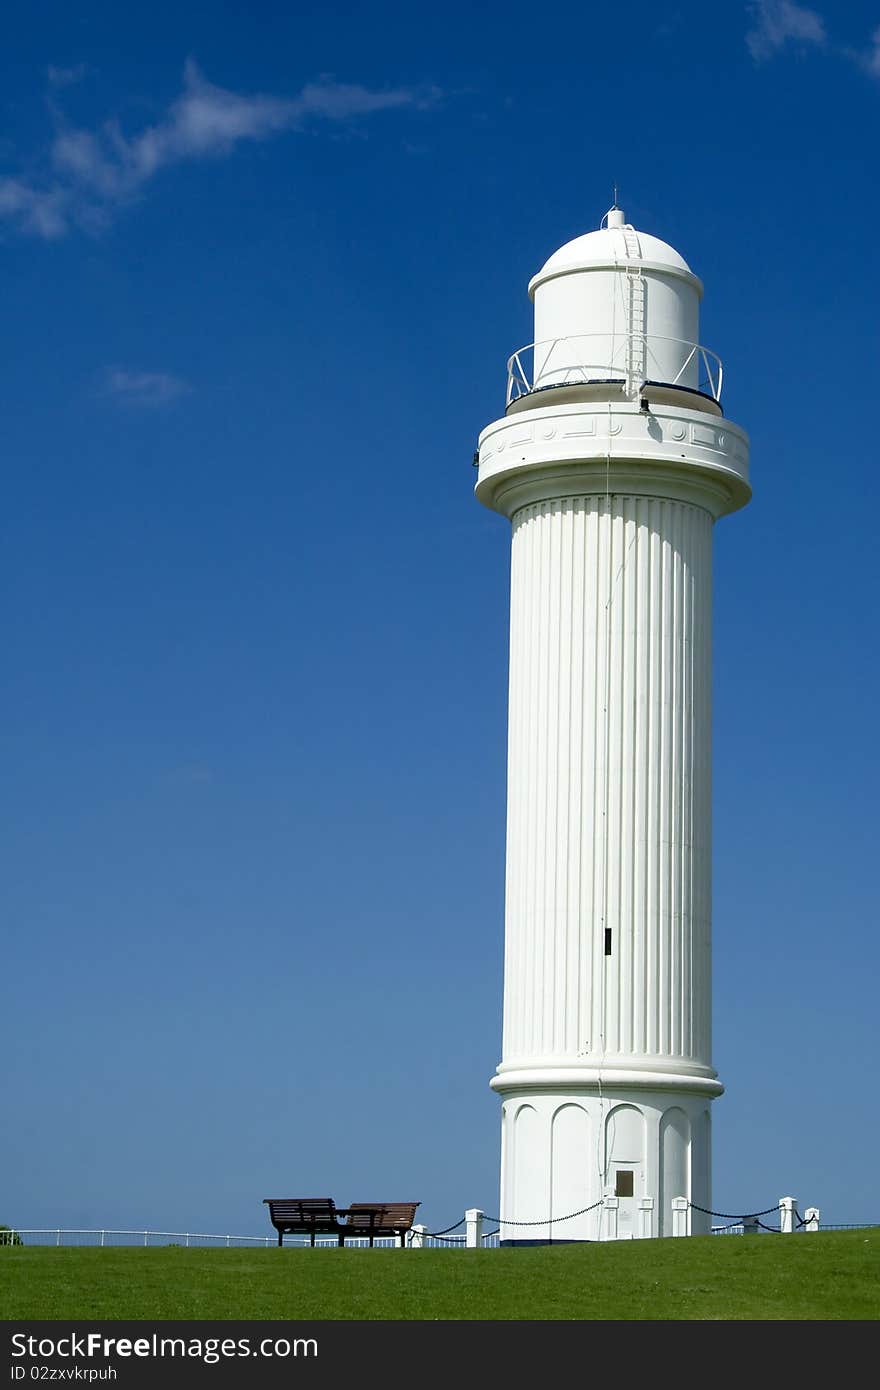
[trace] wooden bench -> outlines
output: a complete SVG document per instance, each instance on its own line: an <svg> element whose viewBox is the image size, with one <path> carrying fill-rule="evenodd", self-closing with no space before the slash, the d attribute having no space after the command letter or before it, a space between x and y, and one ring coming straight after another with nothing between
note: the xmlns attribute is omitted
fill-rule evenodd
<svg viewBox="0 0 880 1390"><path fill-rule="evenodd" d="M348 1237L368 1237L371 1248L377 1236L390 1236L399 1237L401 1249L405 1244L406 1234L412 1227L419 1202L406 1203L353 1203L345 1210L346 1222L340 1244Z"/></svg>
<svg viewBox="0 0 880 1390"><path fill-rule="evenodd" d="M371 1248L376 1237L398 1237L403 1249L407 1232L412 1228L418 1203L356 1203L347 1208L336 1208L333 1198L285 1199L267 1199L262 1200L269 1208L270 1219L278 1234L278 1247L282 1246L284 1235L308 1235L313 1248L316 1235L336 1235L338 1246L343 1247L346 1238L368 1238Z"/></svg>
<svg viewBox="0 0 880 1390"><path fill-rule="evenodd" d="M315 1237L319 1234L332 1234L338 1237L338 1245L342 1247L345 1228L340 1219L341 1214L330 1197L302 1199L262 1199L268 1205L270 1220L278 1232L278 1247L282 1246L284 1234L309 1235L311 1247L315 1245Z"/></svg>

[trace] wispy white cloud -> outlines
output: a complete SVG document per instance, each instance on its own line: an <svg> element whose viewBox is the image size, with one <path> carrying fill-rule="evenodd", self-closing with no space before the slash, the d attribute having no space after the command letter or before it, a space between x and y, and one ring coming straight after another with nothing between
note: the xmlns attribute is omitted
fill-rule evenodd
<svg viewBox="0 0 880 1390"><path fill-rule="evenodd" d="M787 45L823 47L828 43L824 20L820 14L791 0L755 0L748 6L752 19L752 26L746 34L746 43L756 63L765 60Z"/></svg>
<svg viewBox="0 0 880 1390"><path fill-rule="evenodd" d="M869 73L876 78L880 79L880 26L873 31L870 47L860 56L862 64Z"/></svg>
<svg viewBox="0 0 880 1390"><path fill-rule="evenodd" d="M48 240L62 236L68 228L68 214L67 199L62 189L52 186L41 189L22 179L11 177L0 177L0 219L13 221L23 230Z"/></svg>
<svg viewBox="0 0 880 1390"><path fill-rule="evenodd" d="M860 47L833 41L827 31L824 18L816 11L797 4L792 0L754 0L747 7L752 19L752 27L746 32L746 43L755 61L759 63L769 59L786 47L793 47L821 49L831 56L847 61L876 79L880 80L880 25L875 29L867 46Z"/></svg>
<svg viewBox="0 0 880 1390"><path fill-rule="evenodd" d="M47 79L50 87L57 88L65 87L80 82L88 71L86 63L80 63L69 67L58 66L50 64L47 68Z"/></svg>
<svg viewBox="0 0 880 1390"><path fill-rule="evenodd" d="M106 368L101 379L100 394L113 398L122 404L143 407L158 407L166 405L191 391L189 383L169 373L158 371L131 370L118 367Z"/></svg>
<svg viewBox="0 0 880 1390"><path fill-rule="evenodd" d="M138 196L163 168L186 161L223 157L243 143L265 140L282 132L301 130L313 123L343 123L382 111L431 106L439 97L438 89L401 87L372 89L326 77L308 84L294 97L243 94L209 82L192 60L186 63L182 90L159 121L129 135L115 118L94 129L79 128L67 122L53 105L58 126L49 153L50 175L42 180L28 176L0 177L0 218L16 223L21 230L46 238L62 236L74 224L90 228L105 223L116 208ZM78 69L49 68L49 85L58 90L83 76Z"/></svg>

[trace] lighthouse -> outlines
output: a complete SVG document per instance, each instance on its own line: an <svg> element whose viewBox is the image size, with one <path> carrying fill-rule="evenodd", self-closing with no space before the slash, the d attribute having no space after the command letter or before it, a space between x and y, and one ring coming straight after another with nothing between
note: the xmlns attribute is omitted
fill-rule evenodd
<svg viewBox="0 0 880 1390"><path fill-rule="evenodd" d="M701 282L675 248L629 224L615 205L597 229L562 245L533 277L534 342L508 359L506 412L480 433L476 497L512 525L503 1037L501 1061L490 1084L501 1098L501 1243L537 1243L671 1235L674 1202L691 1233L707 1232L711 1179L711 1103L723 1090L711 1058L711 583L713 523L749 502L748 438L722 414L722 361L699 340Z"/></svg>

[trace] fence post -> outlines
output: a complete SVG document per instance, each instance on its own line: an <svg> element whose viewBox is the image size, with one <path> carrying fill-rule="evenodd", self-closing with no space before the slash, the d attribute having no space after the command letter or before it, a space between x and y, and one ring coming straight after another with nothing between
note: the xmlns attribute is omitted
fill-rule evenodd
<svg viewBox="0 0 880 1390"><path fill-rule="evenodd" d="M480 1209L469 1209L465 1211L466 1233L465 1248L482 1248L482 1243L484 1212Z"/></svg>
<svg viewBox="0 0 880 1390"><path fill-rule="evenodd" d="M778 1205L780 1212L780 1229L782 1233L792 1233L794 1229L794 1210L796 1206L796 1198L790 1196L780 1197Z"/></svg>
<svg viewBox="0 0 880 1390"><path fill-rule="evenodd" d="M683 1197L672 1198L671 1205L672 1209L672 1237L688 1236L689 1232L689 1203L687 1198Z"/></svg>
<svg viewBox="0 0 880 1390"><path fill-rule="evenodd" d="M805 1209L804 1220L804 1228L806 1232L819 1231L820 1209L816 1207L809 1207Z"/></svg>
<svg viewBox="0 0 880 1390"><path fill-rule="evenodd" d="M653 1221L654 1199L649 1197L639 1199L638 1203L639 1215L639 1223L638 1238L651 1238L653 1234Z"/></svg>
<svg viewBox="0 0 880 1390"><path fill-rule="evenodd" d="M420 1249L424 1248L425 1233L427 1228L425 1224L418 1224L411 1227L408 1249Z"/></svg>
<svg viewBox="0 0 880 1390"><path fill-rule="evenodd" d="M759 1217L750 1215L743 1218L743 1235L757 1235L759 1232Z"/></svg>
<svg viewBox="0 0 880 1390"><path fill-rule="evenodd" d="M603 1200L602 1214L604 1218L605 1231L602 1240L616 1240L618 1235L618 1221L619 1199L614 1196L606 1196Z"/></svg>

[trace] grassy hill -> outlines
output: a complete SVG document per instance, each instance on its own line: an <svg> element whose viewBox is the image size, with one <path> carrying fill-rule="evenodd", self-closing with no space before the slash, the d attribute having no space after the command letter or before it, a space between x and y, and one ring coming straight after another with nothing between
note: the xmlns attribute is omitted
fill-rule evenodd
<svg viewBox="0 0 880 1390"><path fill-rule="evenodd" d="M0 1247L0 1317L7 1319L115 1319L580 1320L877 1319L880 1314L880 1227L860 1230L784 1236L712 1237L500 1250L215 1250L175 1248L103 1248Z"/></svg>

